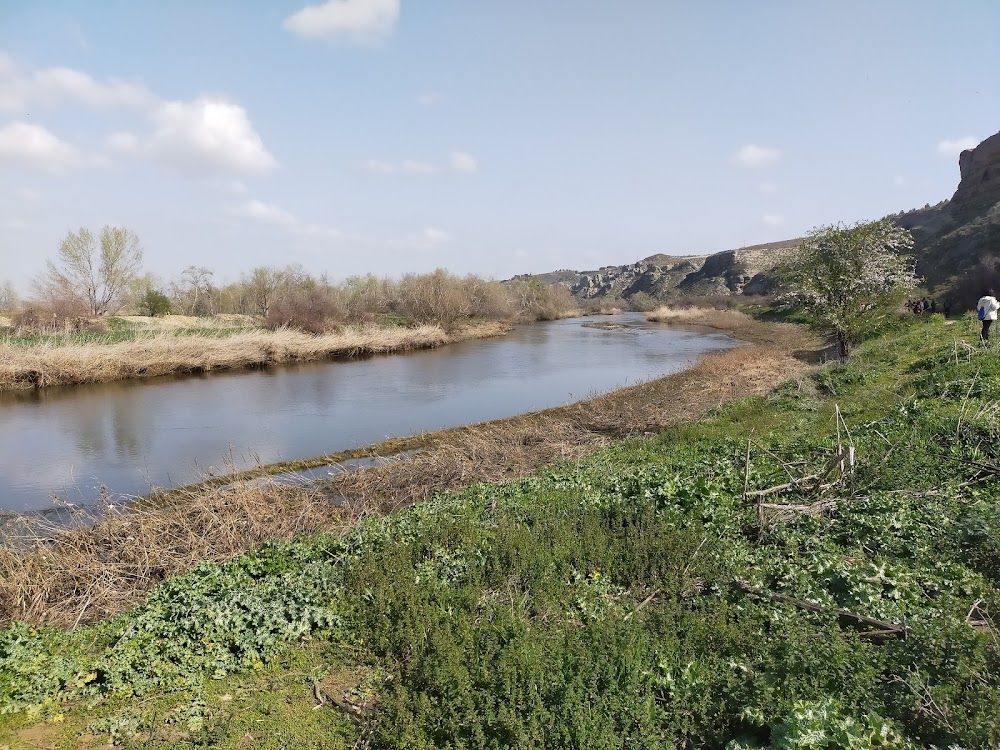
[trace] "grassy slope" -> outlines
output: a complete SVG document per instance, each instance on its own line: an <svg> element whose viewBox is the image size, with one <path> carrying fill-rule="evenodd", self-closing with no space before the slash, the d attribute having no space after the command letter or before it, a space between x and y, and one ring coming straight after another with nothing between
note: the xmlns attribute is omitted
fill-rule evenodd
<svg viewBox="0 0 1000 750"><path fill-rule="evenodd" d="M1000 354L961 345L975 336L972 322L912 321L907 328L861 348L847 366L828 366L759 398L729 404L696 423L674 427L657 438L615 443L587 460L549 467L524 480L452 493L386 518L372 518L347 535L289 542L168 580L141 607L126 615L68 633L15 625L0 635L0 706L10 712L0 744L83 747L113 738L127 747L723 747L730 742L804 748L817 727L840 738L822 747L999 746L1000 654L996 631L970 626L1000 610L1000 421ZM839 405L859 459L856 475L828 490L839 509L827 516L761 512L743 491L774 486L824 466L836 443L835 405ZM908 638L875 641L840 625L834 613L812 613L740 591L735 581L908 626ZM767 497L773 503L807 503L816 496L794 492Z"/></svg>

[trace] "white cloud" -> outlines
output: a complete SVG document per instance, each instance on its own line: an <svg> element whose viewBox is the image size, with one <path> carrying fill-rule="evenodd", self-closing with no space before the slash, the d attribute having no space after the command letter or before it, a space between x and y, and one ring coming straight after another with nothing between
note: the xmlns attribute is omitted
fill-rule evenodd
<svg viewBox="0 0 1000 750"><path fill-rule="evenodd" d="M450 154L449 159L449 165L452 170L459 173L469 174L474 173L478 170L478 162L476 158L470 154L463 152L455 151Z"/></svg>
<svg viewBox="0 0 1000 750"><path fill-rule="evenodd" d="M735 158L737 163L742 166L752 168L763 166L774 163L781 159L782 153L780 149L750 144L740 149Z"/></svg>
<svg viewBox="0 0 1000 750"><path fill-rule="evenodd" d="M185 173L212 173L220 170L248 173L264 173L277 165L274 157L267 151L243 107L218 97L205 97L189 101L164 101L140 84L113 79L101 83L82 71L59 67L27 72L20 71L11 58L0 53L0 110L18 110L34 104L54 106L67 103L107 109L133 109L149 118L152 130L146 135L127 132L114 132L106 138L107 148L117 153L154 158ZM31 140L34 149L21 158L22 162L58 164L63 168L79 163L95 164L103 162L101 157L81 158L70 144L59 142L49 131L42 131L49 136L36 132ZM27 138L26 131L17 136L22 140ZM43 160L38 153L49 154Z"/></svg>
<svg viewBox="0 0 1000 750"><path fill-rule="evenodd" d="M891 182L893 187L900 189L905 188L909 186L909 182L904 176L897 175L892 178Z"/></svg>
<svg viewBox="0 0 1000 750"><path fill-rule="evenodd" d="M85 161L73 146L59 139L44 127L20 122L14 122L0 129L0 164L9 164L55 172L59 172L85 165Z"/></svg>
<svg viewBox="0 0 1000 750"><path fill-rule="evenodd" d="M786 221L784 216L776 214L765 214L760 221L766 226L773 227L780 227L785 225Z"/></svg>
<svg viewBox="0 0 1000 750"><path fill-rule="evenodd" d="M943 140L938 143L937 148L938 155L944 158L952 158L956 157L964 150L975 148L980 143L979 139L971 136L967 136L953 140Z"/></svg>
<svg viewBox="0 0 1000 750"><path fill-rule="evenodd" d="M424 229L422 235L423 239L428 243L434 245L443 244L449 242L451 239L451 235L447 232L443 230L429 227Z"/></svg>
<svg viewBox="0 0 1000 750"><path fill-rule="evenodd" d="M243 107L220 99L204 98L188 102L164 102L153 111L154 132L144 138L130 133L116 133L109 137L109 146L120 152L151 157L169 167L188 174L206 174L221 170L245 173L264 173L276 167L276 160L265 148L260 137L254 129Z"/></svg>
<svg viewBox="0 0 1000 750"><path fill-rule="evenodd" d="M246 184L239 180L217 179L213 179L208 182L210 187L220 192L236 196L244 195L250 191Z"/></svg>
<svg viewBox="0 0 1000 750"><path fill-rule="evenodd" d="M141 84L112 79L106 82L99 82L87 74L70 68L58 67L24 73L19 70L10 57L0 54L0 109L11 111L23 110L33 105L56 106L69 102L97 108L130 108L142 110L156 103L156 97Z"/></svg>
<svg viewBox="0 0 1000 750"><path fill-rule="evenodd" d="M373 159L371 159L364 163L364 168L368 171L380 174L394 174L397 170L396 165L388 161Z"/></svg>
<svg viewBox="0 0 1000 750"><path fill-rule="evenodd" d="M307 6L283 20L282 25L286 30L304 38L336 39L346 38L360 43L384 37L393 31L399 16L400 0L328 0L323 4Z"/></svg>
<svg viewBox="0 0 1000 750"><path fill-rule="evenodd" d="M248 199L241 204L229 209L230 213L259 222L284 228L296 235L306 237L315 237L329 239L339 239L346 236L341 230L303 221L294 214L278 206L253 199Z"/></svg>
<svg viewBox="0 0 1000 750"><path fill-rule="evenodd" d="M399 165L399 171L406 174L419 175L424 175L431 174L437 171L435 166L429 162L414 160L403 160Z"/></svg>
<svg viewBox="0 0 1000 750"><path fill-rule="evenodd" d="M435 91L429 91L421 93L417 96L416 100L419 105L426 108L431 108L443 102L444 98L443 94Z"/></svg>
<svg viewBox="0 0 1000 750"><path fill-rule="evenodd" d="M758 188L761 192L766 193L773 193L778 191L778 187L775 183L768 181L764 181L759 184Z"/></svg>
<svg viewBox="0 0 1000 750"><path fill-rule="evenodd" d="M39 191L26 187L18 190L16 194L19 199L25 202L36 202L42 200L43 196Z"/></svg>
<svg viewBox="0 0 1000 750"><path fill-rule="evenodd" d="M478 160L470 154L456 151L449 154L446 165L427 161L412 159L406 159L396 162L380 159L370 159L363 163L363 168L367 171L377 174L387 175L400 174L415 176L425 176L447 171L462 174L472 174L478 170Z"/></svg>
<svg viewBox="0 0 1000 750"><path fill-rule="evenodd" d="M251 198L233 210L234 213L260 222L290 227L299 224L298 219L291 213L275 205L262 202Z"/></svg>

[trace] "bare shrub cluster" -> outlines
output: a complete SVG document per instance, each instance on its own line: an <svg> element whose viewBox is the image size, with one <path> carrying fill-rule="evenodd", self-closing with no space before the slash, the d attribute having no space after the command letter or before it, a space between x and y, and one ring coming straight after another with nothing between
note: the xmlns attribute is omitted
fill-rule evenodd
<svg viewBox="0 0 1000 750"><path fill-rule="evenodd" d="M523 320L543 320L563 317L578 307L566 287L559 285L547 286L537 280L520 279L510 284L486 280L473 275L460 276L439 269L427 274L407 274L398 280L380 279L373 276L352 277L340 283L303 276L289 276L272 293L265 320L267 327L289 326L312 332L319 332L348 324L392 320L412 325L431 324L450 330L468 321L485 320L512 322Z"/></svg>

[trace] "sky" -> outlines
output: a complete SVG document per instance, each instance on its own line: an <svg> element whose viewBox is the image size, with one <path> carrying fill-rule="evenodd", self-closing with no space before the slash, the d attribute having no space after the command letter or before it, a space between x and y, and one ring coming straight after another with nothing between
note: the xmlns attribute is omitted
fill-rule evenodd
<svg viewBox="0 0 1000 750"><path fill-rule="evenodd" d="M0 0L0 284L9 280L25 295L68 232L110 224L134 230L143 241L144 269L166 283L191 265L209 267L216 283L228 283L255 267L295 264L337 280L368 272L385 278L440 269L498 279L565 268L584 270L633 262L656 253L701 254L794 237L820 225L867 220L951 197L959 181L958 153L1000 130L1000 4L994 0L433 0L212 0Z"/></svg>

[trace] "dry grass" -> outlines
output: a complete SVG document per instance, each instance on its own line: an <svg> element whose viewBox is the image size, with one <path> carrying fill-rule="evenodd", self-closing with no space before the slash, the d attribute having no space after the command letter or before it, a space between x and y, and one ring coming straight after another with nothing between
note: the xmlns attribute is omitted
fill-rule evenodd
<svg viewBox="0 0 1000 750"><path fill-rule="evenodd" d="M250 315L234 314L221 314L212 316L167 315L154 317L144 316L116 316L120 319L128 322L130 326L136 329L156 331L169 331L179 329L207 329L256 328L261 324L260 319Z"/></svg>
<svg viewBox="0 0 1000 750"><path fill-rule="evenodd" d="M509 330L509 326L498 323L487 323L450 333L436 326L409 328L367 326L346 328L340 333L313 335L288 329L241 333L221 338L162 333L127 342L108 344L43 343L36 346L24 347L0 342L0 390L110 381L161 375L263 367L275 363L392 352L434 347L464 339L497 336Z"/></svg>
<svg viewBox="0 0 1000 750"><path fill-rule="evenodd" d="M271 540L334 528L350 521L348 510L335 508L322 493L302 487L285 487L263 483L238 483L228 490L179 496L167 507L122 509L105 504L103 520L91 527L83 520L74 529L54 529L34 518L25 518L7 530L7 545L0 548L0 624L14 619L70 627L118 613L136 605L154 584L171 575L188 570L199 560L222 561Z"/></svg>
<svg viewBox="0 0 1000 750"><path fill-rule="evenodd" d="M762 343L708 355L691 369L565 407L432 434L414 442L422 448L405 458L334 476L323 488L283 487L252 482L237 483L229 490L207 487L170 495L170 503L133 511L116 509L93 527L56 531L23 521L22 544L0 547L0 624L14 619L71 626L121 612L138 603L150 587L169 575L186 571L202 560L224 560L276 538L348 526L365 514L389 512L426 499L439 490L457 489L479 481L503 481L522 477L555 460L585 456L615 438L655 433L671 425L694 419L729 399L762 394L808 367L791 352L820 348L821 343L794 326L762 324L749 318L739 337ZM328 501L330 494L350 498L345 508L337 508Z"/></svg>

